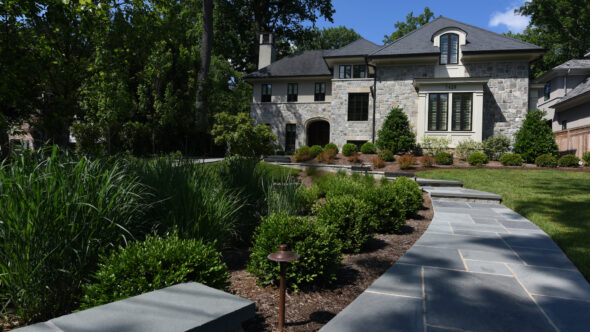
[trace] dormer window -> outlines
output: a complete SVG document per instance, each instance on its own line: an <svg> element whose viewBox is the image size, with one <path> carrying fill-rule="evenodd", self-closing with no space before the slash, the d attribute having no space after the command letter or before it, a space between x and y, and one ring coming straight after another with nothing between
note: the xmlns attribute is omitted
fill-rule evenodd
<svg viewBox="0 0 590 332"><path fill-rule="evenodd" d="M440 64L458 64L458 53L459 35L455 34L448 33L441 36L440 39L440 47L441 53L440 60Z"/></svg>

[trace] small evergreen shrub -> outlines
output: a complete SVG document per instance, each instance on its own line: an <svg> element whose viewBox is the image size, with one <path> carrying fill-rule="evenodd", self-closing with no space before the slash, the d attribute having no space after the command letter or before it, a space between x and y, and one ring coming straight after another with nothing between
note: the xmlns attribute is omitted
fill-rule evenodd
<svg viewBox="0 0 590 332"><path fill-rule="evenodd" d="M95 282L84 287L84 295L81 308L84 309L138 295L184 282L194 281L219 289L224 289L228 284L228 277L227 266L221 259L221 254L215 249L213 245L192 239L180 239L175 233L166 237L152 236L147 236L144 241L130 243L126 248L120 247L109 255L101 256L98 270L94 276Z"/></svg>
<svg viewBox="0 0 590 332"><path fill-rule="evenodd" d="M366 188L364 184L356 180L358 175L357 173L355 177L348 176L344 173L338 173L335 175L331 174L318 178L315 183L319 190L320 196L325 196L327 199L333 196L348 195L352 195L356 197L360 197Z"/></svg>
<svg viewBox="0 0 590 332"><path fill-rule="evenodd" d="M391 150L394 154L411 152L416 145L415 136L411 129L407 116L401 108L393 108L389 113L386 118L381 129L378 132L378 138L375 143L380 150Z"/></svg>
<svg viewBox="0 0 590 332"><path fill-rule="evenodd" d="M438 165L453 165L454 161L453 156L451 153L445 152L440 152L435 155L434 156L435 160Z"/></svg>
<svg viewBox="0 0 590 332"><path fill-rule="evenodd" d="M337 145L333 143L329 143L325 145L324 150L324 151L331 150L335 150L337 155L339 151L339 150Z"/></svg>
<svg viewBox="0 0 590 332"><path fill-rule="evenodd" d="M546 167L553 168L557 167L557 159L554 155L550 154L545 154L538 156L535 160L535 165L538 167Z"/></svg>
<svg viewBox="0 0 590 332"><path fill-rule="evenodd" d="M490 160L498 160L504 154L509 151L510 145L510 139L505 136L501 135L494 135L485 140L482 145L484 153L488 156Z"/></svg>
<svg viewBox="0 0 590 332"><path fill-rule="evenodd" d="M347 158L348 161L353 163L357 163L359 162L360 154L358 152L354 152L349 156Z"/></svg>
<svg viewBox="0 0 590 332"><path fill-rule="evenodd" d="M296 217L277 214L272 214L262 220L260 226L256 229L250 259L247 265L247 271L258 277L258 282L263 285L278 284L280 279L280 271L279 264L268 259L268 255L278 250L280 244L286 244L289 250L300 254L299 259L289 263L286 272L287 285L291 288L296 290L304 286L329 284L336 279L335 274L340 264L341 258L341 243L336 234L333 227L314 221L307 217Z"/></svg>
<svg viewBox="0 0 590 332"><path fill-rule="evenodd" d="M487 155L481 152L473 152L467 159L468 163L473 166L481 167L483 165L488 163L488 159Z"/></svg>
<svg viewBox="0 0 590 332"><path fill-rule="evenodd" d="M365 142L361 147L361 152L364 154L375 154L376 152L376 148L374 144L370 142Z"/></svg>
<svg viewBox="0 0 590 332"><path fill-rule="evenodd" d="M315 158L319 153L323 152L323 148L321 146L317 145L314 145L310 148L311 152L312 158Z"/></svg>
<svg viewBox="0 0 590 332"><path fill-rule="evenodd" d="M580 159L576 156L572 154L561 156L558 161L558 166L561 167L578 167L579 165Z"/></svg>
<svg viewBox="0 0 590 332"><path fill-rule="evenodd" d="M503 155L502 156L499 161L504 166L522 166L523 162L523 158L518 154L514 153L507 153Z"/></svg>
<svg viewBox="0 0 590 332"><path fill-rule="evenodd" d="M430 156L426 155L428 156L423 156L420 161L423 167L431 167L434 165L435 161L434 157Z"/></svg>
<svg viewBox="0 0 590 332"><path fill-rule="evenodd" d="M481 152L483 148L482 147L482 143L474 141L475 140L469 139L468 139L460 141L455 148L455 152L458 157L462 160L466 160L471 153L475 152Z"/></svg>
<svg viewBox="0 0 590 332"><path fill-rule="evenodd" d="M376 230L381 233L399 232L404 224L406 215L401 212L404 208L400 199L398 199L398 189L393 186L386 178L382 178L386 181L379 186L366 191L362 197L363 200L370 205L370 209L374 214L374 226Z"/></svg>
<svg viewBox="0 0 590 332"><path fill-rule="evenodd" d="M416 157L410 154L403 154L398 160L399 166L400 164L400 169L405 170L405 169L409 169L413 167L416 161Z"/></svg>
<svg viewBox="0 0 590 332"><path fill-rule="evenodd" d="M584 163L585 166L590 166L590 151L585 153L584 153L582 157L582 159Z"/></svg>
<svg viewBox="0 0 590 332"><path fill-rule="evenodd" d="M382 158L378 156L374 156L372 159L373 165L373 167L378 169L386 167L385 166L385 162Z"/></svg>
<svg viewBox="0 0 590 332"><path fill-rule="evenodd" d="M399 177L391 182L392 190L396 193L400 208L400 214L404 220L409 217L415 216L418 210L422 207L424 200L422 191L417 183L412 179L405 177Z"/></svg>
<svg viewBox="0 0 590 332"><path fill-rule="evenodd" d="M545 112L538 110L528 112L522 126L517 133L514 145L514 152L521 154L524 160L528 162L532 162L539 156L543 154L557 154L558 150L554 135L550 126L547 125L546 120L543 119Z"/></svg>
<svg viewBox="0 0 590 332"><path fill-rule="evenodd" d="M391 162L395 161L395 157L392 151L387 149L383 150L380 150L378 154L378 156L387 162Z"/></svg>
<svg viewBox="0 0 590 332"><path fill-rule="evenodd" d="M333 149L327 149L322 152L316 157L319 162L321 162L332 163L335 158L337 154L337 151Z"/></svg>
<svg viewBox="0 0 590 332"><path fill-rule="evenodd" d="M307 146L301 146L297 151L294 157L295 161L297 162L301 162L309 160L313 158L313 154L311 148Z"/></svg>
<svg viewBox="0 0 590 332"><path fill-rule="evenodd" d="M318 204L314 207L313 211L317 221L326 225L334 227L337 236L342 242L342 249L344 252L355 253L359 252L364 245L370 240L374 229L373 212L370 207L366 202L351 195L343 195L339 196L328 196L325 205Z"/></svg>
<svg viewBox="0 0 590 332"><path fill-rule="evenodd" d="M351 143L347 143L343 145L342 150L342 154L345 156L350 156L359 151L356 145Z"/></svg>
<svg viewBox="0 0 590 332"><path fill-rule="evenodd" d="M434 156L442 152L446 152L449 149L448 146L450 144L450 140L446 138L442 137L430 137L426 136L428 137L423 137L422 142L422 147L425 153L429 154Z"/></svg>

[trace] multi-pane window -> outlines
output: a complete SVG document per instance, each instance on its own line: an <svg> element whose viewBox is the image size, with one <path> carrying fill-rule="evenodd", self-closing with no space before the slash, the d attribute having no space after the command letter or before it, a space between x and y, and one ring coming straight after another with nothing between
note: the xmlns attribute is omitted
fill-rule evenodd
<svg viewBox="0 0 590 332"><path fill-rule="evenodd" d="M360 78L366 78L367 76L366 65L339 65L339 79Z"/></svg>
<svg viewBox="0 0 590 332"><path fill-rule="evenodd" d="M287 101L290 102L296 102L298 99L298 84L296 83L288 83Z"/></svg>
<svg viewBox="0 0 590 332"><path fill-rule="evenodd" d="M352 78L352 66L350 65L339 65L339 78L342 79L347 79Z"/></svg>
<svg viewBox="0 0 590 332"><path fill-rule="evenodd" d="M548 100L550 99L551 87L551 83L550 81L546 83L544 87L544 100Z"/></svg>
<svg viewBox="0 0 590 332"><path fill-rule="evenodd" d="M440 59L440 64L458 64L458 44L459 38L457 34L445 34L440 37L440 48L441 52Z"/></svg>
<svg viewBox="0 0 590 332"><path fill-rule="evenodd" d="M271 102L272 90L272 85L270 84L262 84L261 87L261 102Z"/></svg>
<svg viewBox="0 0 590 332"><path fill-rule="evenodd" d="M295 151L296 133L296 125L294 124L288 124L286 125L285 146L285 151L291 152Z"/></svg>
<svg viewBox="0 0 590 332"><path fill-rule="evenodd" d="M428 117L428 131L447 131L448 105L448 94L444 93L433 93L429 94Z"/></svg>
<svg viewBox="0 0 590 332"><path fill-rule="evenodd" d="M472 131L472 93L454 93L452 96L452 131Z"/></svg>
<svg viewBox="0 0 590 332"><path fill-rule="evenodd" d="M348 121L368 121L368 115L369 93L348 93Z"/></svg>
<svg viewBox="0 0 590 332"><path fill-rule="evenodd" d="M315 90L314 97L314 101L325 101L325 94L326 84L323 82L319 82L321 83L315 83Z"/></svg>

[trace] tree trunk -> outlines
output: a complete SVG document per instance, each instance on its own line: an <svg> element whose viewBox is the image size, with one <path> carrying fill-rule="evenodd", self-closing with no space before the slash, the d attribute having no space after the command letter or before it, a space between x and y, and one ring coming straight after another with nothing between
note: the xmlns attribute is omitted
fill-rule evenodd
<svg viewBox="0 0 590 332"><path fill-rule="evenodd" d="M208 131L208 107L207 98L204 92L206 83L210 70L211 54L213 38L213 0L203 0L203 25L201 45L201 67L198 76L198 81L197 100L196 104L197 110L197 118L198 124L203 131Z"/></svg>

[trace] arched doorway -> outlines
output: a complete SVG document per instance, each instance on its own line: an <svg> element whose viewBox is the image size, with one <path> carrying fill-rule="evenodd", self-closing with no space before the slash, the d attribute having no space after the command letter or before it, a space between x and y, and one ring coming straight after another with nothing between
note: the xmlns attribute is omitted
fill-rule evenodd
<svg viewBox="0 0 590 332"><path fill-rule="evenodd" d="M329 143L330 139L330 126L328 122L324 120L317 120L310 123L307 127L307 145L310 146L317 145L324 146Z"/></svg>

